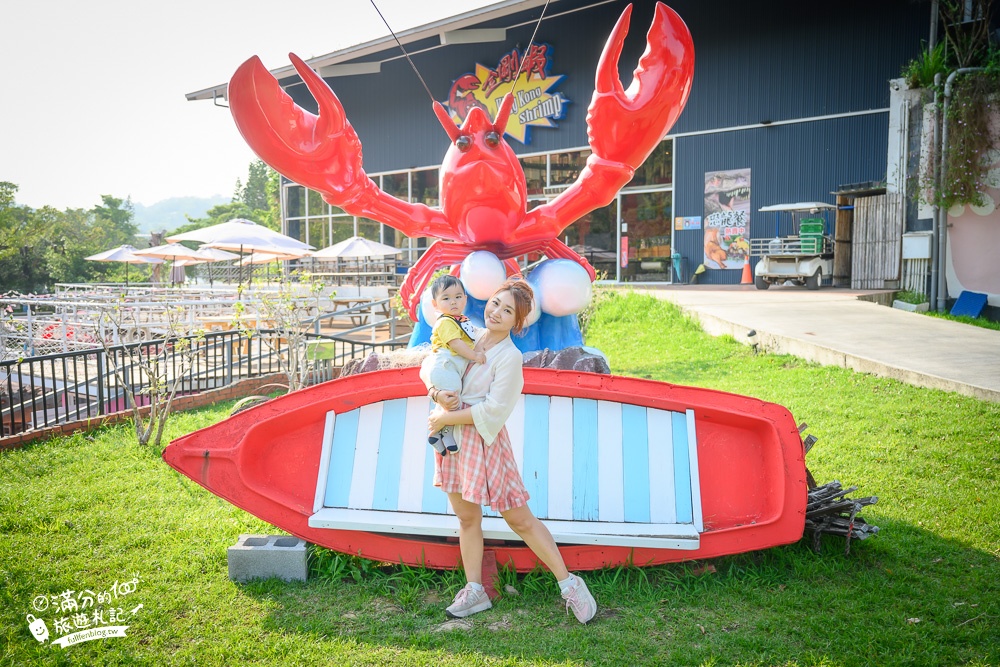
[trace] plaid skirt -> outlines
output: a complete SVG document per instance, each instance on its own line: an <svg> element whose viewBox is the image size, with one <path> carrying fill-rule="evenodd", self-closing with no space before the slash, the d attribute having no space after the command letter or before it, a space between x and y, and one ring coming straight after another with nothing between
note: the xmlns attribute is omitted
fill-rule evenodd
<svg viewBox="0 0 1000 667"><path fill-rule="evenodd" d="M447 493L460 493L463 500L480 505L487 505L499 513L525 505L529 497L514 458L506 428L501 429L496 441L487 447L473 424L463 427L459 452L443 457L435 452L435 471L434 484Z"/></svg>

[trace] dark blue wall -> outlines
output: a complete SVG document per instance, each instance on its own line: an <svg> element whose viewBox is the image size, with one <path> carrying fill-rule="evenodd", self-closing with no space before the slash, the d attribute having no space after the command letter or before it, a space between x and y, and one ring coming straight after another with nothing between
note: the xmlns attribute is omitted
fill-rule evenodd
<svg viewBox="0 0 1000 667"><path fill-rule="evenodd" d="M889 105L888 80L898 77L903 66L920 51L928 32L930 3L907 0L850 1L815 3L786 0L733 1L675 0L670 3L691 28L696 50L695 79L687 107L672 132L682 134L820 116L883 109ZM833 202L830 192L845 184L885 178L888 114L884 113L677 138L676 150L675 215L703 215L704 171L750 167L752 171L752 206L810 200ZM368 173L437 165L447 149L447 139L432 112L427 93L397 50L378 55L397 59L383 63L381 74L330 79L364 145L365 167ZM606 38L627 1L592 6L585 0L564 0L550 5L550 18L542 23L536 41L551 44L555 55L551 73L568 75L557 89L573 102L557 129L532 129L528 146L510 141L518 154L586 146L586 115L598 60ZM437 100L445 100L452 81L479 63L491 65L514 47L528 44L540 7L480 27L526 25L509 29L507 43L456 45L415 53L435 40L412 46L413 59ZM625 87L644 45L654 3L648 0L634 1L631 30L619 63ZM676 247L694 267L701 262L701 232L677 232ZM753 213L750 230L754 238L773 234L773 220ZM740 271L715 271L704 278L711 282L739 282ZM312 98L300 84L289 90L300 104L314 110ZM583 10L558 16L578 6Z"/></svg>
<svg viewBox="0 0 1000 667"><path fill-rule="evenodd" d="M705 171L751 168L751 238L774 237L776 221L782 221L782 235L793 234L790 214L759 213L759 207L776 204L810 201L836 202L831 193L838 185L884 179L886 169L886 148L888 137L888 113L876 114L678 138L675 147L675 160L685 168L677 170L674 191L674 216L704 216ZM685 257L691 270L702 262L703 250L702 230L675 231L675 251ZM739 283L742 273L738 270L710 270L700 281L720 284Z"/></svg>

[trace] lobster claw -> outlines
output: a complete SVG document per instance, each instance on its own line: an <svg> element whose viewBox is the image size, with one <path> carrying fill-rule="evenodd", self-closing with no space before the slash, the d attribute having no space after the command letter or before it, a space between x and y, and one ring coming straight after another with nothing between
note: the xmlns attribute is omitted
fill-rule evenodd
<svg viewBox="0 0 1000 667"><path fill-rule="evenodd" d="M636 67L631 85L625 91L619 78L618 63L629 26L632 5L627 6L608 39L597 69L595 91L588 112L588 136L593 153L600 158L627 165L633 169L641 165L674 123L684 107L691 87L694 65L694 46L689 30L677 13L658 1L654 18L647 36L647 46Z"/></svg>
<svg viewBox="0 0 1000 667"><path fill-rule="evenodd" d="M249 146L265 163L295 182L322 193L327 201L335 205L350 203L374 186L363 170L361 141L348 121L341 102L319 75L295 54L288 54L294 67L318 103L319 115L314 115L295 104L255 55L237 69L229 83L228 94L232 115L240 132Z"/></svg>

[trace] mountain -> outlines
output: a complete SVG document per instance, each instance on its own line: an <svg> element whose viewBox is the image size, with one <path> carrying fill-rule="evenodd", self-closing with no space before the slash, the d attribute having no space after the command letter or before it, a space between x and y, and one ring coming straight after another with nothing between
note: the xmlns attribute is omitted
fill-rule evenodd
<svg viewBox="0 0 1000 667"><path fill-rule="evenodd" d="M140 234L144 234L154 231L171 231L180 226L188 223L187 216L198 218L205 217L207 211L217 205L230 203L231 198L222 196L206 197L176 197L160 201L149 206L134 201L134 221L138 225Z"/></svg>

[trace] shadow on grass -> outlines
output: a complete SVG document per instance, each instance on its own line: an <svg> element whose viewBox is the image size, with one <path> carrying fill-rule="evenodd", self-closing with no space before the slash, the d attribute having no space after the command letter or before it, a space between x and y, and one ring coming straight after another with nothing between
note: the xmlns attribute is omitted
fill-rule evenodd
<svg viewBox="0 0 1000 667"><path fill-rule="evenodd" d="M851 554L845 557L843 538L823 537L823 553L817 556L805 543L705 562L641 568L614 568L585 575L602 609L586 628L566 614L550 576L538 572L517 578L518 596L502 596L492 609L459 624L447 624L443 611L460 583L453 573L426 573L401 576L365 574L356 583L347 572L343 581L291 585L274 580L246 584L243 592L273 605L266 623L273 630L354 641L385 648L478 653L502 660L583 661L589 664L620 664L624 655L633 664L699 664L715 662L753 664L922 664L995 663L1000 661L1000 562L992 555L905 523L888 521L879 537L853 544Z"/></svg>

